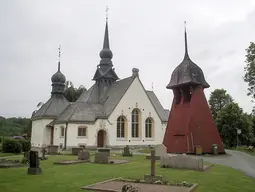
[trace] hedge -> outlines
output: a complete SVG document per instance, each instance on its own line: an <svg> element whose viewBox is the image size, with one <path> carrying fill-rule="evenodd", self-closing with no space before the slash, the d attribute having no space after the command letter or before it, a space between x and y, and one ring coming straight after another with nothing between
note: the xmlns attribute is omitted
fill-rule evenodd
<svg viewBox="0 0 255 192"><path fill-rule="evenodd" d="M21 153L22 149L22 145L19 140L9 139L5 139L3 142L2 147L2 151L5 153Z"/></svg>

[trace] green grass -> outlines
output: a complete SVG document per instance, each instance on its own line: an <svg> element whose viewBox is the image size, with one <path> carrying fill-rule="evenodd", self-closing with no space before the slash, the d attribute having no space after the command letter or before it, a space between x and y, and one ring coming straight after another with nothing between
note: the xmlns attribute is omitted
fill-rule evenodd
<svg viewBox="0 0 255 192"><path fill-rule="evenodd" d="M117 165L86 164L66 165L54 165L53 162L59 160L64 160L76 159L76 156L64 155L57 156L50 156L48 160L44 161L41 161L41 166L43 173L42 175L26 175L27 168L20 168L0 169L0 190L6 192L24 192L22 191L31 192L53 192L57 191L66 192L79 192L84 191L80 187L116 177L131 178L136 179L143 178L143 175L150 172L150 161L146 160L144 156L125 157L114 157L117 159L130 159L131 163L127 164ZM196 192L232 192L236 191L241 192L254 192L255 184L255 180L244 175L239 171L223 166L215 165L212 169L207 172L199 172L187 170L165 169L161 168L157 165L156 174L163 175L166 180L179 182L180 181L185 181L200 184Z"/></svg>
<svg viewBox="0 0 255 192"><path fill-rule="evenodd" d="M255 156L255 148L253 148L253 150L246 149L249 147L245 146L241 146L237 148L232 149L235 150L247 153L248 154Z"/></svg>
<svg viewBox="0 0 255 192"><path fill-rule="evenodd" d="M0 157L16 156L19 155L21 156L23 154L19 153L20 154L14 153L0 153Z"/></svg>
<svg viewBox="0 0 255 192"><path fill-rule="evenodd" d="M150 154L151 153L151 149L149 148L144 148L142 149L138 149L137 152L142 153L146 153Z"/></svg>

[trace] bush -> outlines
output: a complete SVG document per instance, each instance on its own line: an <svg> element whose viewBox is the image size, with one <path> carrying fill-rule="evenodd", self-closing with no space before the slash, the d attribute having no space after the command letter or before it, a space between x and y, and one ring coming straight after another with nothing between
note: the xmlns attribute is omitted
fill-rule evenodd
<svg viewBox="0 0 255 192"><path fill-rule="evenodd" d="M19 140L19 141L22 146L22 151L24 152L28 152L30 150L31 146L30 141L28 140Z"/></svg>
<svg viewBox="0 0 255 192"><path fill-rule="evenodd" d="M250 139L250 145L255 147L255 137L254 137Z"/></svg>
<svg viewBox="0 0 255 192"><path fill-rule="evenodd" d="M2 136L0 136L0 143L2 143Z"/></svg>
<svg viewBox="0 0 255 192"><path fill-rule="evenodd" d="M17 140L10 139L6 139L3 141L2 148L3 152L6 153L21 153L22 149L22 147L21 143Z"/></svg>

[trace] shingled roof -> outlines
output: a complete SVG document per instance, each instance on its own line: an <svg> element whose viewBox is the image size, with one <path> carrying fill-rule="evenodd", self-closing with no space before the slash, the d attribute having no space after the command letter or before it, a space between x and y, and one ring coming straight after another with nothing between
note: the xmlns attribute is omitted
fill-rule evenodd
<svg viewBox="0 0 255 192"><path fill-rule="evenodd" d="M62 95L53 94L49 100L43 105L42 106L37 112L33 114L32 119L33 120L37 119L38 118L57 118L60 114L69 104L69 103L66 98Z"/></svg>

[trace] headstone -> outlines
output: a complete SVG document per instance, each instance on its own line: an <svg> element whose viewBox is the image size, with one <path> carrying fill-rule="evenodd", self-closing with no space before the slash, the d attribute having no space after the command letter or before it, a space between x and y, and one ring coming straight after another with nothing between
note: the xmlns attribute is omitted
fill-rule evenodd
<svg viewBox="0 0 255 192"><path fill-rule="evenodd" d="M48 154L55 155L55 154L59 154L59 146L57 145L49 145L48 148Z"/></svg>
<svg viewBox="0 0 255 192"><path fill-rule="evenodd" d="M39 166L39 161L38 152L36 151L30 151L29 154L29 167L27 171L27 174L32 175L30 174L34 175L41 174L42 172L41 168Z"/></svg>
<svg viewBox="0 0 255 192"><path fill-rule="evenodd" d="M106 152L96 152L95 154L95 158L94 162L97 163L104 164L108 164L109 162L109 154Z"/></svg>
<svg viewBox="0 0 255 192"><path fill-rule="evenodd" d="M161 157L160 162L160 166L164 168L169 168L186 169L195 170L199 171L203 171L204 167L203 163L203 159L198 159L192 158L186 155L177 155L175 156L165 156Z"/></svg>
<svg viewBox="0 0 255 192"><path fill-rule="evenodd" d="M78 160L85 160L89 161L90 159L90 153L87 151L80 151L78 154Z"/></svg>
<svg viewBox="0 0 255 192"><path fill-rule="evenodd" d="M150 183L154 183L154 182L159 180L162 181L162 176L156 176L155 173L155 163L157 158L156 158L155 154L155 150L153 150L155 149L151 150L151 174L144 175L144 178L145 182Z"/></svg>
<svg viewBox="0 0 255 192"><path fill-rule="evenodd" d="M164 156L167 154L167 148L162 144L158 145L155 147L155 156L159 157Z"/></svg>
<svg viewBox="0 0 255 192"><path fill-rule="evenodd" d="M82 151L83 148L81 147L76 147L72 148L72 155L78 155L79 152Z"/></svg>
<svg viewBox="0 0 255 192"><path fill-rule="evenodd" d="M110 150L112 149L108 148L97 148L98 152L104 152L108 153L109 157L110 155Z"/></svg>
<svg viewBox="0 0 255 192"><path fill-rule="evenodd" d="M132 154L128 145L127 144L124 148L123 156L132 156Z"/></svg>

